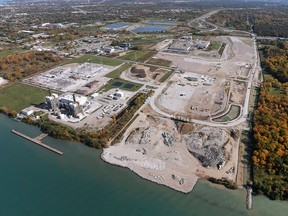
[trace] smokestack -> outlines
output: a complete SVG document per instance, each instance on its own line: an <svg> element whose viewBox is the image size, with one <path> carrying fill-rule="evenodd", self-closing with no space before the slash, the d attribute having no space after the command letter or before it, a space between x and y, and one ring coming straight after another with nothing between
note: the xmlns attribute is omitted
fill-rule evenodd
<svg viewBox="0 0 288 216"><path fill-rule="evenodd" d="M76 97L74 93L73 95L73 100L75 104L76 102Z"/></svg>

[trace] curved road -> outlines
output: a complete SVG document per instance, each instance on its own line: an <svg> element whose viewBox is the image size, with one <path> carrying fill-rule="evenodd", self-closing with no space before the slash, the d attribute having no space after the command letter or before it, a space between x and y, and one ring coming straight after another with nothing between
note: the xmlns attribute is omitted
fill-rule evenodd
<svg viewBox="0 0 288 216"><path fill-rule="evenodd" d="M249 81L248 82L246 95L243 110L241 117L233 121L225 123L207 122L209 121L197 120L191 119L190 122L197 124L199 124L216 127L231 127L239 125L246 122L248 119L249 97L250 99L251 90L254 76L257 77L259 72L260 64L259 58L257 50L256 39L255 35L253 35L253 40L254 58L254 63L251 70L250 71ZM156 112L159 114L164 116L168 118L175 118L175 116L171 114L165 112L161 110L156 106L155 101L160 94L162 93L163 89L165 89L167 85L162 85L157 89L151 98L150 103L151 108ZM215 10L195 19L188 22L188 26L191 27L194 22L199 22L201 19L201 21L213 26L214 27L225 31L229 31L231 32L234 30L229 30L211 23L207 23L205 19L214 14L220 11L221 10ZM241 31L237 31L249 34L251 34L249 32Z"/></svg>

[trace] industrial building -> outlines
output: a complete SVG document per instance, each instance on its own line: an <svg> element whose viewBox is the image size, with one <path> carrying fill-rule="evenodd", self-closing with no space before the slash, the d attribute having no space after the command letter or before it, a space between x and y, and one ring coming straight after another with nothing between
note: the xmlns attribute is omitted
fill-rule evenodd
<svg viewBox="0 0 288 216"><path fill-rule="evenodd" d="M113 93L108 95L108 98L113 98L111 99L117 100L124 97L124 93L118 90L117 90Z"/></svg>
<svg viewBox="0 0 288 216"><path fill-rule="evenodd" d="M169 46L167 51L178 52L188 52L191 48L193 45L193 41L191 36L185 36L187 37L182 37L178 39L173 41L173 43Z"/></svg>
<svg viewBox="0 0 288 216"><path fill-rule="evenodd" d="M123 49L126 50L127 50L133 46L129 43L124 43L119 46Z"/></svg>
<svg viewBox="0 0 288 216"><path fill-rule="evenodd" d="M46 100L45 100L49 110L53 110L55 115L56 114L60 116L63 112L68 116L72 116L75 118L79 118L79 114L83 114L84 116L84 108L88 106L87 101L87 97L79 95L66 93L60 96L56 94L51 94L50 96L46 96Z"/></svg>
<svg viewBox="0 0 288 216"><path fill-rule="evenodd" d="M171 45L166 49L167 52L171 52L178 53L188 54L193 47L199 49L201 49L206 50L209 46L211 44L210 41L197 40L193 40L192 36L183 36L178 39L175 39Z"/></svg>
<svg viewBox="0 0 288 216"><path fill-rule="evenodd" d="M197 40L196 43L196 45L195 46L199 49L207 49L211 43L210 41Z"/></svg>
<svg viewBox="0 0 288 216"><path fill-rule="evenodd" d="M24 79L24 82L53 89L54 90L64 92L75 92L80 93L85 95L89 94L94 91L102 85L106 83L110 78L105 77L106 74L115 69L115 67L103 65L92 63L85 63L79 64L73 63L75 64L70 64L57 67L50 70L41 74L38 74L34 76ZM84 90L81 92L78 90Z"/></svg>
<svg viewBox="0 0 288 216"><path fill-rule="evenodd" d="M59 102L58 95L53 93L49 96L46 96L45 101L48 106L48 109L54 111L54 112L58 112L59 110Z"/></svg>
<svg viewBox="0 0 288 216"><path fill-rule="evenodd" d="M63 24L59 23L44 23L40 26L45 27L49 27L58 28L62 28L65 26Z"/></svg>
<svg viewBox="0 0 288 216"><path fill-rule="evenodd" d="M28 108L24 109L19 113L25 116L29 116L33 114L34 112L34 110L28 109L26 109Z"/></svg>
<svg viewBox="0 0 288 216"><path fill-rule="evenodd" d="M115 52L115 48L113 47L105 47L101 49L103 50L102 51L109 54Z"/></svg>

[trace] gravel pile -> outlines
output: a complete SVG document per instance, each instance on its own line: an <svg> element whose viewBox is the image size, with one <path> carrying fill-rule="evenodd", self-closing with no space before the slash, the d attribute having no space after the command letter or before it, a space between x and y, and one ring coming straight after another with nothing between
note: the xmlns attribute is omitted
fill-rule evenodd
<svg viewBox="0 0 288 216"><path fill-rule="evenodd" d="M223 129L218 129L206 127L203 127L187 135L183 136L186 143L187 148L192 154L196 158L201 162L202 166L206 167L221 168L225 163L225 153L224 146L227 142L229 138L229 133Z"/></svg>
<svg viewBox="0 0 288 216"><path fill-rule="evenodd" d="M175 146L177 142L176 138L169 134L170 133L164 132L162 134L163 139L163 143L168 146L170 147L171 146Z"/></svg>

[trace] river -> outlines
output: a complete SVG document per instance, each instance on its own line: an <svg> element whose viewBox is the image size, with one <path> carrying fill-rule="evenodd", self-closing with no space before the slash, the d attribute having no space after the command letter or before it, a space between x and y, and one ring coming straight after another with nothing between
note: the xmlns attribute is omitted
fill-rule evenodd
<svg viewBox="0 0 288 216"><path fill-rule="evenodd" d="M43 142L64 151L64 155L60 156L11 133L11 128L31 136L35 136L41 133L36 127L26 125L15 121L0 114L0 215L7 216L22 216L26 215L33 216L52 216L56 215L67 216L84 216L88 215L107 216L113 215L124 216L134 215L141 216L174 216L209 215L218 216L229 215L274 215L283 216L288 214L288 202L271 201L261 196L254 197L254 205L251 211L246 210L245 205L246 191L242 190L233 191L225 189L221 186L213 185L203 180L199 181L191 193L183 194L143 179L127 169L117 167L103 162L100 158L101 151L90 148L78 143L58 140L48 137L44 138Z"/></svg>
<svg viewBox="0 0 288 216"><path fill-rule="evenodd" d="M7 4L13 2L10 0L0 0L0 4Z"/></svg>

